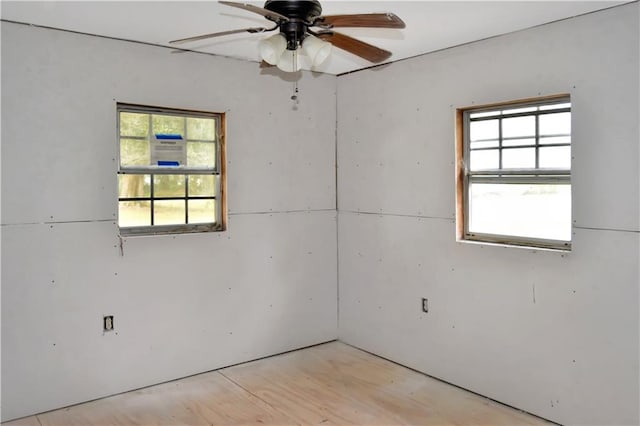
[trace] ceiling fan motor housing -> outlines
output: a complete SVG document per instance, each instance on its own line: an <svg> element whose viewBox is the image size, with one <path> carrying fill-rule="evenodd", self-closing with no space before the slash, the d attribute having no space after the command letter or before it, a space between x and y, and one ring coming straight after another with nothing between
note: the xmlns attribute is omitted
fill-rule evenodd
<svg viewBox="0 0 640 426"><path fill-rule="evenodd" d="M289 17L289 22L280 22L280 31L285 37L287 41L287 50L296 50L306 36L308 27L321 15L322 9L318 0L267 0L263 8L271 11Z"/></svg>

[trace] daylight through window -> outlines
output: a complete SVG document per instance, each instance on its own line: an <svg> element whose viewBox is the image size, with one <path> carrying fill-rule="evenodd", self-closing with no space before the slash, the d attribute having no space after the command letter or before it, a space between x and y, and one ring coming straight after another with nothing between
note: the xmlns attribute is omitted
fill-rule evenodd
<svg viewBox="0 0 640 426"><path fill-rule="evenodd" d="M223 135L223 114L197 112L118 104L119 163L118 176L119 199L118 222L121 233L125 235L214 231L224 229L224 213L223 190L224 186L223 161L224 152Z"/></svg>
<svg viewBox="0 0 640 426"><path fill-rule="evenodd" d="M460 239L552 248L569 249L571 241L571 106L568 95L527 102L459 110L458 117L462 132L458 137L458 233Z"/></svg>

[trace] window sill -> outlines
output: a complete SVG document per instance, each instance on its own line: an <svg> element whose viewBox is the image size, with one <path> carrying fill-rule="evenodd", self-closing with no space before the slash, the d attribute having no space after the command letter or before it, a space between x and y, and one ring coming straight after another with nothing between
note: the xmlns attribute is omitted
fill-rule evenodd
<svg viewBox="0 0 640 426"><path fill-rule="evenodd" d="M572 250L571 245L566 248L547 247L531 245L512 243L469 239L461 239L459 238L455 241L458 243L481 246L495 247L513 249L522 249L533 253L538 252L545 252L558 253L563 255L566 254L570 254Z"/></svg>
<svg viewBox="0 0 640 426"><path fill-rule="evenodd" d="M197 233L211 233L224 231L226 229L219 224L204 224L200 225L176 225L156 226L150 227L146 226L142 227L119 227L119 233L121 237L153 236L174 235Z"/></svg>

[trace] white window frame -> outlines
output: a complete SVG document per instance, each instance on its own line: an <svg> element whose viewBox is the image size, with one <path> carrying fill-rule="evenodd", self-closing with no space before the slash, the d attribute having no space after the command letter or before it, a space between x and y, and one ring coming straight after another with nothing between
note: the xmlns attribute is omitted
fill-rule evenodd
<svg viewBox="0 0 640 426"><path fill-rule="evenodd" d="M218 177L214 196L205 198L215 200L215 222L205 223L158 225L153 224L153 202L164 197L155 197L152 184L150 197L123 198L118 194L118 204L122 201L132 201L139 200L150 201L151 225L139 226L119 226L120 234L124 236L172 234L203 232L225 231L227 222L226 199L225 142L225 113L217 113L121 103L117 103L117 153L118 175L134 174L150 176L152 183L154 175L184 175L186 183L188 175L212 175ZM151 122L151 115L170 115L188 118L208 118L215 119L216 127L215 150L216 164L212 167L205 167L173 166L167 167L150 165L146 166L123 166L120 157L121 148L120 117L121 112L149 114L150 119L148 139L154 134ZM184 199L187 206L190 199L199 199L204 197L190 196L186 186L184 197L175 197L180 199ZM186 134L185 141L187 144L190 140ZM186 214L188 218L188 207L185 207ZM132 139L126 135L121 138ZM118 215L117 223L120 224Z"/></svg>
<svg viewBox="0 0 640 426"><path fill-rule="evenodd" d="M467 241L491 243L506 245L553 249L567 251L571 250L571 241L538 238L475 232L469 230L470 182L492 183L535 184L568 184L571 188L571 169L551 169L538 167L538 148L552 145L539 145L539 132L536 117L536 124L535 145L529 146L535 148L536 156L536 167L528 169L511 169L501 168L477 171L471 171L469 166L470 150L470 116L476 113L491 112L539 106L549 106L555 104L571 104L570 95L565 94L544 97L457 109L456 120L456 229L458 241ZM546 113L565 112L571 112L571 105L560 110L524 112L520 116L534 115L538 116ZM499 140L499 154L502 159L503 145L502 133L500 129ZM514 117L519 115L506 115L500 114L487 119ZM558 146L571 146L571 142Z"/></svg>

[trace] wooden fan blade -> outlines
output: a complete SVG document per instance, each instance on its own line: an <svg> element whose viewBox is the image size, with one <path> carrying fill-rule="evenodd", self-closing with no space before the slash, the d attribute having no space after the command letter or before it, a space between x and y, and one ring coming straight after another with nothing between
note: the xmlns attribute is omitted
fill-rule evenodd
<svg viewBox="0 0 640 426"><path fill-rule="evenodd" d="M241 29L225 31L207 34L190 37L176 40L169 41L170 44L178 44L190 42L205 39L233 34L245 32L254 33L260 33L269 30L265 28L244 28L246 29Z"/></svg>
<svg viewBox="0 0 640 426"><path fill-rule="evenodd" d="M260 68L266 68L275 67L275 65L270 64L263 60L260 63Z"/></svg>
<svg viewBox="0 0 640 426"><path fill-rule="evenodd" d="M235 7L259 14L272 21L277 22L288 22L289 18L285 16L275 12L256 6L250 4L242 3L238 3L226 1L219 1L219 3L229 6Z"/></svg>
<svg viewBox="0 0 640 426"><path fill-rule="evenodd" d="M323 33L318 33L317 36L322 39L331 43L335 46L339 48L361 57L373 63L379 63L389 58L393 54L388 51L364 42L347 35L335 32L325 32Z"/></svg>
<svg viewBox="0 0 640 426"><path fill-rule="evenodd" d="M327 28L342 27L357 27L380 28L405 28L405 23L396 15L392 13L373 13L371 14L359 14L337 15L320 16L314 23L315 26L319 26Z"/></svg>

